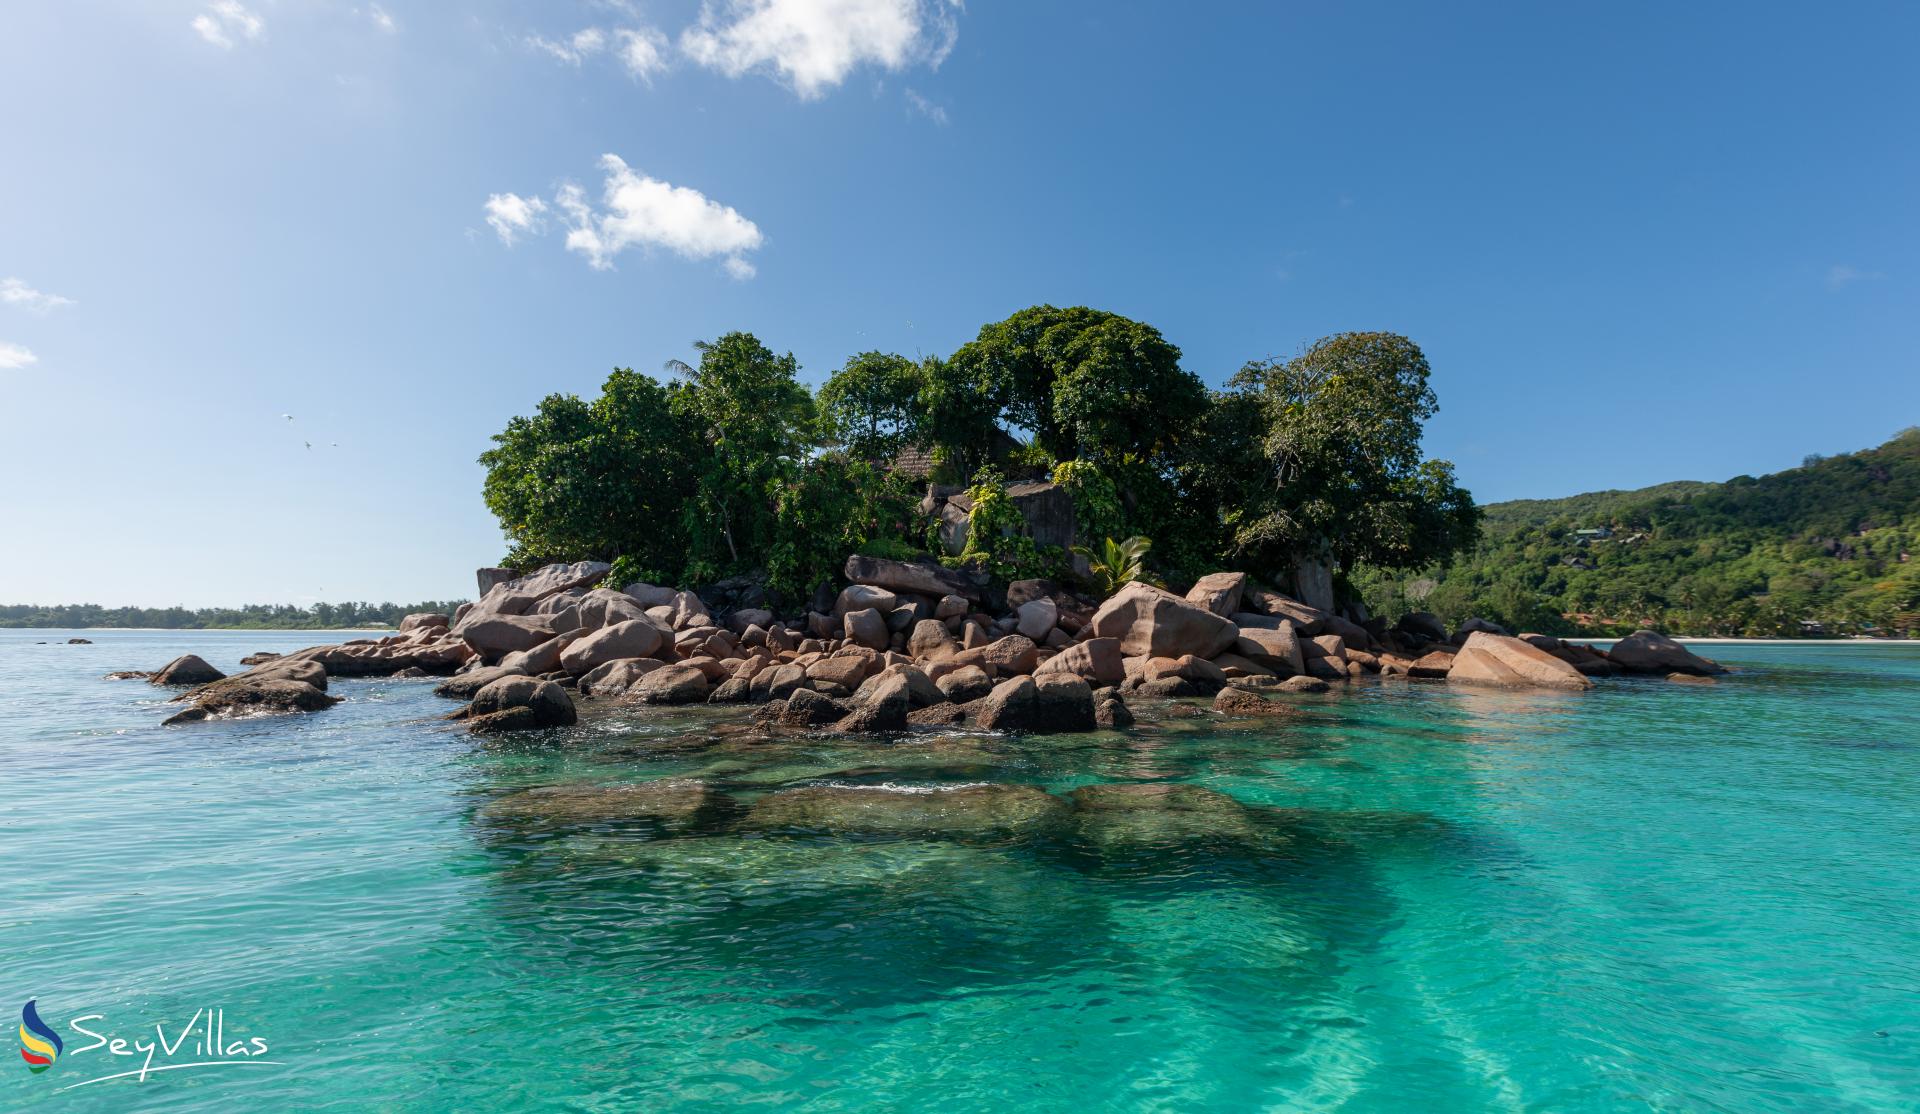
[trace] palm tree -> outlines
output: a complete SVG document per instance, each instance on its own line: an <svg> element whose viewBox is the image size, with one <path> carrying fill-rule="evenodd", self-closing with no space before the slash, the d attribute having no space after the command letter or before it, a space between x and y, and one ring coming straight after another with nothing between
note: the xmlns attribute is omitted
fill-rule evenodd
<svg viewBox="0 0 1920 1114"><path fill-rule="evenodd" d="M1148 575L1144 560L1151 547L1151 541L1143 536L1134 536L1121 543L1109 537L1104 540L1098 553L1084 546L1074 546L1071 551L1088 559L1091 571L1091 579L1099 588L1103 596L1111 595L1127 582L1138 581L1159 585L1159 581Z"/></svg>

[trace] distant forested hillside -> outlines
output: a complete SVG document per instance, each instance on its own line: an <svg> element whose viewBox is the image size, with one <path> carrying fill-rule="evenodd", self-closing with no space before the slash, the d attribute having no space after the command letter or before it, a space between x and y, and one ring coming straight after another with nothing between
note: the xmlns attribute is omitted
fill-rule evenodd
<svg viewBox="0 0 1920 1114"><path fill-rule="evenodd" d="M1372 608L1390 615L1423 607L1452 622L1476 615L1542 633L1614 634L1645 626L1693 635L1772 636L1920 633L1920 505L1920 426L1873 449L1829 458L1809 457L1803 466L1763 477L1740 476L1724 483L1676 482L1633 491L1596 492L1563 499L1517 501L1486 506L1481 541L1472 553L1447 567L1411 576L1364 573L1355 580Z"/></svg>
<svg viewBox="0 0 1920 1114"><path fill-rule="evenodd" d="M31 605L0 605L0 628L51 628L60 629L113 627L179 629L322 629L394 627L407 614L421 612L448 614L463 601L431 601L413 604L351 602L336 604L321 603L305 608L288 605L248 605L236 608L105 608L96 604L47 606Z"/></svg>

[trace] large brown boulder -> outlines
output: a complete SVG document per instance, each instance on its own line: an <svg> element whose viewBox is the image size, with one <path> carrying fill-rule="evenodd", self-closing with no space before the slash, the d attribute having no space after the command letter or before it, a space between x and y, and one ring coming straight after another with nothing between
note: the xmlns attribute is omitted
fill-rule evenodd
<svg viewBox="0 0 1920 1114"><path fill-rule="evenodd" d="M871 608L848 612L843 617L843 633L847 641L879 651L885 651L890 645L891 631L881 611Z"/></svg>
<svg viewBox="0 0 1920 1114"><path fill-rule="evenodd" d="M1019 605L1016 611L1017 620L1016 629L1018 633L1036 642L1043 641L1054 628L1059 618L1059 608L1052 599L1045 597L1031 600Z"/></svg>
<svg viewBox="0 0 1920 1114"><path fill-rule="evenodd" d="M506 582L500 586L514 593L531 596L536 602L549 596L572 589L589 587L603 581L612 566L606 562L580 561L569 564L551 564L523 577Z"/></svg>
<svg viewBox="0 0 1920 1114"><path fill-rule="evenodd" d="M1217 572L1201 577L1186 594L1187 600L1222 617L1230 617L1241 610L1241 603L1246 581L1246 574L1238 572Z"/></svg>
<svg viewBox="0 0 1920 1114"><path fill-rule="evenodd" d="M843 570L845 579L851 583L881 587L897 593L911 593L939 597L950 594L978 601L981 596L980 589L965 575L939 566L916 562L904 562L860 555L849 556Z"/></svg>
<svg viewBox="0 0 1920 1114"><path fill-rule="evenodd" d="M1615 643L1606 653L1607 658L1622 669L1632 673L1659 674L1679 673L1703 676L1726 673L1725 669L1716 663L1693 654L1682 645L1667 636L1651 630L1641 630Z"/></svg>
<svg viewBox="0 0 1920 1114"><path fill-rule="evenodd" d="M985 662L1001 675L1032 673L1038 664L1038 648L1032 639L1018 633L1010 634L987 645L981 652Z"/></svg>
<svg viewBox="0 0 1920 1114"><path fill-rule="evenodd" d="M1287 596L1264 592L1255 594L1252 602L1257 609L1271 617L1291 621L1302 637L1311 637L1325 632L1329 613Z"/></svg>
<svg viewBox="0 0 1920 1114"><path fill-rule="evenodd" d="M1295 710L1288 705L1270 701L1246 689L1230 686L1220 690L1213 703L1213 710L1224 715L1237 716L1285 716L1295 714Z"/></svg>
<svg viewBox="0 0 1920 1114"><path fill-rule="evenodd" d="M626 658L604 663L590 670L579 679L578 688L582 694L594 696L617 696L623 694L647 674L664 667L665 663L653 658Z"/></svg>
<svg viewBox="0 0 1920 1114"><path fill-rule="evenodd" d="M1585 691L1593 683L1564 661L1517 638L1480 631L1471 634L1454 658L1447 676L1449 683L1507 687L1537 687Z"/></svg>
<svg viewBox="0 0 1920 1114"><path fill-rule="evenodd" d="M985 697L978 700L970 710L975 726L988 730L1013 731L1030 731L1035 721L1038 702L1038 690L1033 678L1018 676L1001 682Z"/></svg>
<svg viewBox="0 0 1920 1114"><path fill-rule="evenodd" d="M444 628L449 626L449 617L443 614L431 613L413 613L404 617L396 629L403 634L418 629Z"/></svg>
<svg viewBox="0 0 1920 1114"><path fill-rule="evenodd" d="M644 617L613 624L588 634L567 646L560 656L560 664L571 673L583 674L605 663L622 659L647 657L655 655L665 641L665 635L652 619Z"/></svg>
<svg viewBox="0 0 1920 1114"><path fill-rule="evenodd" d="M1111 637L1090 639L1070 645L1037 667L1033 672L1036 677L1057 673L1075 675L1097 687L1118 685L1126 678L1119 640Z"/></svg>
<svg viewBox="0 0 1920 1114"><path fill-rule="evenodd" d="M645 619L645 607L625 593L604 588L596 588L581 595L575 602L581 627L591 631L624 622Z"/></svg>
<svg viewBox="0 0 1920 1114"><path fill-rule="evenodd" d="M525 674L536 676L557 671L562 668L561 659L563 652L582 636L581 631L575 630L560 634L529 650L512 652L503 656L499 665L516 667Z"/></svg>
<svg viewBox="0 0 1920 1114"><path fill-rule="evenodd" d="M963 704L987 696L994 689L994 683L983 670L975 666L963 666L939 677L934 684L947 699L957 704Z"/></svg>
<svg viewBox="0 0 1920 1114"><path fill-rule="evenodd" d="M1206 659L1232 647L1240 631L1231 621L1163 589L1139 582L1130 582L1101 606L1090 622L1095 636L1117 638L1123 655L1177 657L1188 653Z"/></svg>
<svg viewBox="0 0 1920 1114"><path fill-rule="evenodd" d="M454 699L470 700L485 686L504 677L525 675L525 670L511 666L501 665L474 669L448 678L433 690L434 695Z"/></svg>
<svg viewBox="0 0 1920 1114"><path fill-rule="evenodd" d="M952 636L944 623L936 619L919 620L913 627L908 642L908 652L911 657L925 661L935 661L947 658L961 649L959 642Z"/></svg>
<svg viewBox="0 0 1920 1114"><path fill-rule="evenodd" d="M1281 620L1274 629L1241 626L1237 628L1238 634L1234 646L1234 652L1283 676L1305 673L1304 657L1295 627L1290 621Z"/></svg>
<svg viewBox="0 0 1920 1114"><path fill-rule="evenodd" d="M627 701L649 704L674 705L701 702L707 699L710 683L707 674L692 664L676 663L648 672L629 688L624 697Z"/></svg>
<svg viewBox="0 0 1920 1114"><path fill-rule="evenodd" d="M187 654L174 659L153 674L147 679L154 685L201 685L223 679L228 676L197 655Z"/></svg>
<svg viewBox="0 0 1920 1114"><path fill-rule="evenodd" d="M844 616L853 612L869 609L873 609L884 615L890 614L901 606L897 593L881 588L857 583L850 585L840 593L836 600L833 610L834 616Z"/></svg>
<svg viewBox="0 0 1920 1114"><path fill-rule="evenodd" d="M478 618L469 616L455 633L476 653L490 660L511 652L531 649L554 636L553 616L491 615Z"/></svg>

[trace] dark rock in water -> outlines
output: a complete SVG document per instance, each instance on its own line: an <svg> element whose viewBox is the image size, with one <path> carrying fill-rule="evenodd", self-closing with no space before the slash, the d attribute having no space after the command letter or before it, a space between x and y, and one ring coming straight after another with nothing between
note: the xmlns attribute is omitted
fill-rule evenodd
<svg viewBox="0 0 1920 1114"><path fill-rule="evenodd" d="M75 637L67 639L67 644L72 645L81 645L92 644L92 640L80 637Z"/></svg>
<svg viewBox="0 0 1920 1114"><path fill-rule="evenodd" d="M434 695L454 699L471 699L482 689L493 682L506 677L524 675L524 671L516 667L493 666L475 669L454 676L444 681L433 690Z"/></svg>
<svg viewBox="0 0 1920 1114"><path fill-rule="evenodd" d="M1236 687L1229 687L1221 690L1213 702L1213 710L1226 715L1239 716L1284 716L1294 714L1296 710L1285 704L1270 701L1252 692Z"/></svg>
<svg viewBox="0 0 1920 1114"><path fill-rule="evenodd" d="M1094 701L1091 686L1077 675L1061 673L1044 675L1034 678L1036 694L1035 712L1032 730L1044 733L1058 733L1092 731L1097 727Z"/></svg>
<svg viewBox="0 0 1920 1114"><path fill-rule="evenodd" d="M318 711L339 702L339 698L331 696L305 681L276 678L263 678L242 683L226 682L210 685L192 696L192 706L164 720L163 727L220 717L244 716Z"/></svg>
<svg viewBox="0 0 1920 1114"><path fill-rule="evenodd" d="M701 781L673 779L638 784L549 786L512 793L490 801L479 813L485 819L563 824L648 823L672 835L716 824L735 810L732 799Z"/></svg>
<svg viewBox="0 0 1920 1114"><path fill-rule="evenodd" d="M200 685L223 679L227 676L195 654L187 654L173 660L151 675L150 682L156 685Z"/></svg>
<svg viewBox="0 0 1920 1114"><path fill-rule="evenodd" d="M240 665L255 666L280 659L283 655L275 652L256 652L240 659Z"/></svg>
<svg viewBox="0 0 1920 1114"><path fill-rule="evenodd" d="M1303 675L1285 679L1276 687L1282 691L1306 693L1324 693L1330 691L1331 687L1327 681L1317 678Z"/></svg>
<svg viewBox="0 0 1920 1114"><path fill-rule="evenodd" d="M1135 722L1135 718L1123 699L1115 692L1103 691L1095 696L1094 715L1096 726L1106 729L1117 729L1132 726Z"/></svg>
<svg viewBox="0 0 1920 1114"><path fill-rule="evenodd" d="M792 830L907 837L948 836L978 838L1033 833L1063 821L1068 811L1063 801L1036 787L1017 783L924 788L815 786L778 791L761 798L750 811L745 825L756 830Z"/></svg>
<svg viewBox="0 0 1920 1114"><path fill-rule="evenodd" d="M1667 675L1665 679L1669 682L1698 685L1714 685L1718 683L1714 677L1680 672L1675 672Z"/></svg>
<svg viewBox="0 0 1920 1114"><path fill-rule="evenodd" d="M848 714L845 705L809 689L797 689L786 700L770 702L757 710L753 718L757 724L784 726L815 726L836 722Z"/></svg>
<svg viewBox="0 0 1920 1114"><path fill-rule="evenodd" d="M150 679L152 675L150 671L132 670L122 670L108 673L104 675L104 679L113 680L130 680L134 679L145 680Z"/></svg>
<svg viewBox="0 0 1920 1114"><path fill-rule="evenodd" d="M1695 655L1673 639L1652 630L1641 630L1615 643L1607 652L1607 657L1615 664L1629 672L1651 674L1679 673L1701 675L1724 674L1726 670L1714 662Z"/></svg>
<svg viewBox="0 0 1920 1114"><path fill-rule="evenodd" d="M479 732L573 725L578 719L572 697L556 683L523 676L509 676L494 680L478 691L469 705L454 717L469 720L469 729Z"/></svg>
<svg viewBox="0 0 1920 1114"><path fill-rule="evenodd" d="M907 730L910 704L904 700L883 700L876 702L869 702L853 710L834 725L835 732L846 734L865 734L897 732Z"/></svg>
<svg viewBox="0 0 1920 1114"><path fill-rule="evenodd" d="M397 679L419 679L432 676L417 667L409 667L391 675Z"/></svg>

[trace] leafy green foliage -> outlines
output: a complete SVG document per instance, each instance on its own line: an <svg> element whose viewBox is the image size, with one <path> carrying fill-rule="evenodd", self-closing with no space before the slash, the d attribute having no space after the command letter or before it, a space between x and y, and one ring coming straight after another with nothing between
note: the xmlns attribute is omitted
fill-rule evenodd
<svg viewBox="0 0 1920 1114"><path fill-rule="evenodd" d="M943 558L943 562L953 566L976 564L987 569L993 577L1003 580L1063 577L1068 569L1065 551L1056 546L1042 546L1024 532L1025 521L1007 495L1003 477L996 470L984 469L966 493L972 505L969 515L967 543L958 558Z"/></svg>
<svg viewBox="0 0 1920 1114"><path fill-rule="evenodd" d="M816 415L812 397L797 379L798 363L791 354L777 356L749 333L736 332L697 345L699 365L671 364L684 378L670 390L672 412L694 432L694 442L705 450L696 457L693 495L682 511L692 564L702 569L742 570L773 543L774 514L771 498L776 483L794 475L814 441Z"/></svg>
<svg viewBox="0 0 1920 1114"><path fill-rule="evenodd" d="M918 422L914 440L932 450L943 469L960 478L971 477L989 461L1003 403L1003 390L989 372L976 364L930 358L922 364Z"/></svg>
<svg viewBox="0 0 1920 1114"><path fill-rule="evenodd" d="M907 445L920 422L920 393L924 382L923 367L902 356L872 351L856 355L818 391L818 404L827 440L843 447L851 457L871 461L890 461Z"/></svg>
<svg viewBox="0 0 1920 1114"><path fill-rule="evenodd" d="M1081 546L1073 547L1073 552L1087 559L1091 570L1089 580L1102 598L1112 595L1127 583L1137 581L1158 585L1160 582L1147 573L1145 559L1152 546L1150 539L1142 536L1133 536L1120 543L1107 536L1098 549Z"/></svg>
<svg viewBox="0 0 1920 1114"><path fill-rule="evenodd" d="M1646 625L1681 634L1736 636L1795 636L1810 622L1826 633L1901 633L1920 628L1920 495L1920 430L1909 430L1873 450L1826 458L1764 478L1739 477L1722 484L1680 482L1632 491L1497 504L1486 509L1484 538L1470 555L1449 567L1407 576L1370 571L1358 580L1371 607L1389 615L1421 606L1454 623L1473 614L1544 633L1618 634Z"/></svg>
<svg viewBox="0 0 1920 1114"><path fill-rule="evenodd" d="M999 402L995 416L1033 432L1035 441L1056 460L1145 458L1156 454L1188 429L1206 405L1206 392L1199 379L1179 367L1180 351L1150 326L1110 313L1079 306L1065 309L1042 305L1022 310L1003 321L986 326L949 361L953 375L985 401Z"/></svg>
<svg viewBox="0 0 1920 1114"><path fill-rule="evenodd" d="M1082 537L1107 536L1123 532L1125 516L1118 490L1111 477L1096 464L1086 461L1067 461L1055 466L1051 480L1067 491L1073 502L1077 527Z"/></svg>
<svg viewBox="0 0 1920 1114"><path fill-rule="evenodd" d="M552 394L542 401L533 417L515 417L479 461L488 468L483 492L487 506L499 519L512 547L506 562L510 567L529 568L551 562L631 556L646 565L662 568L679 566L685 546L679 511L692 489L691 431L658 383L627 368L611 373L599 398L589 404L572 395Z"/></svg>
<svg viewBox="0 0 1920 1114"><path fill-rule="evenodd" d="M1259 413L1264 434L1256 447L1243 429L1227 439L1237 459L1218 460L1237 475L1207 477L1211 486L1238 490L1244 499L1219 505L1234 508L1230 550L1257 568L1283 567L1300 554L1323 554L1339 567L1414 568L1439 560L1474 543L1479 516L1469 494L1455 483L1450 463L1422 459L1420 443L1424 422L1438 410L1425 357L1411 340L1388 333L1346 333L1320 340L1294 360L1249 363L1231 382L1251 400L1229 404L1229 414Z"/></svg>
<svg viewBox="0 0 1920 1114"><path fill-rule="evenodd" d="M824 457L813 460L776 488L773 511L777 526L776 539L768 549L767 568L772 586L794 597L803 597L821 582L837 578L848 554L886 543L896 544L911 528L917 494L908 478L879 469L865 461ZM898 556L898 549L875 555ZM909 557L917 551L903 545Z"/></svg>

